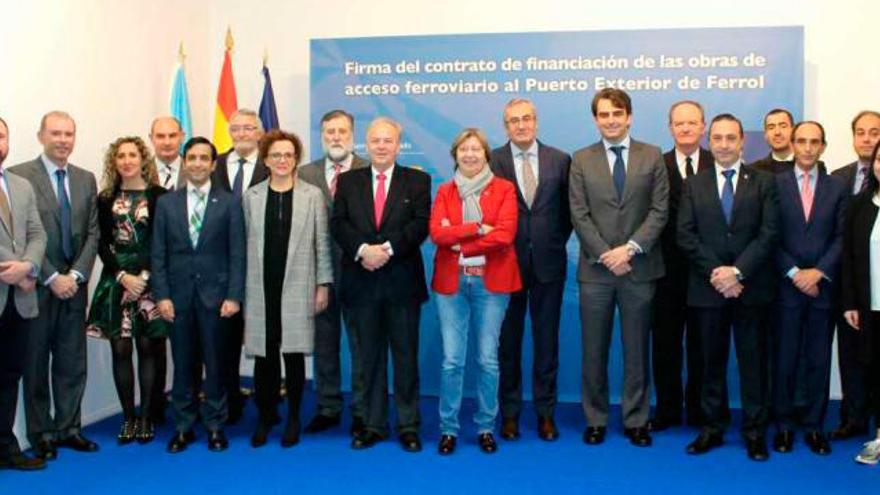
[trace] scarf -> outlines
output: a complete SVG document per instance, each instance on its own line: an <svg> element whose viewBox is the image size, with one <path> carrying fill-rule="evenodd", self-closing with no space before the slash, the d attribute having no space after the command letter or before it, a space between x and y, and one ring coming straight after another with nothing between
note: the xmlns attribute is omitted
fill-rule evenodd
<svg viewBox="0 0 880 495"><path fill-rule="evenodd" d="M482 211L479 202L479 198L483 190L487 187L493 176L493 175L487 163L480 172L471 178L466 177L457 169L454 176L454 181L457 187L459 195L462 199L463 203L463 222L482 222Z"/></svg>

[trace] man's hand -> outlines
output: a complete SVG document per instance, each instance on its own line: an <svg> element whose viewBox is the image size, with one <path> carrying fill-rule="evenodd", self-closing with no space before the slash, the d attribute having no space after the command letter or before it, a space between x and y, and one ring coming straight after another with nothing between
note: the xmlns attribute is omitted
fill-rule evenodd
<svg viewBox="0 0 880 495"><path fill-rule="evenodd" d="M819 284L824 276L823 272L814 268L809 269L801 269L793 276L792 281L799 290L811 297L817 297L819 293Z"/></svg>
<svg viewBox="0 0 880 495"><path fill-rule="evenodd" d="M441 227L447 227L451 226L451 224L447 218L443 218L440 223Z"/></svg>
<svg viewBox="0 0 880 495"><path fill-rule="evenodd" d="M78 286L75 278L71 275L59 274L55 278L50 285L50 289L56 297L63 300L72 298L78 292Z"/></svg>
<svg viewBox="0 0 880 495"><path fill-rule="evenodd" d="M482 223L483 235L484 235L488 234L494 230L494 227L490 225L484 223L483 225Z"/></svg>
<svg viewBox="0 0 880 495"><path fill-rule="evenodd" d="M844 312L844 317L848 324L856 330L860 330L859 323L859 314L857 310L849 310Z"/></svg>
<svg viewBox="0 0 880 495"><path fill-rule="evenodd" d="M317 314L323 312L327 307L329 303L329 290L327 286L317 286L315 294L315 313Z"/></svg>
<svg viewBox="0 0 880 495"><path fill-rule="evenodd" d="M173 322L175 318L175 312L173 302L169 299L164 299L157 302L157 307L161 317L165 320L169 322Z"/></svg>
<svg viewBox="0 0 880 495"><path fill-rule="evenodd" d="M390 260L390 255L386 249L386 248L381 245L367 245L362 251L360 260L363 267L367 270L372 272L384 266Z"/></svg>
<svg viewBox="0 0 880 495"><path fill-rule="evenodd" d="M739 282L733 266L718 266L712 272L710 278L710 282L717 291L722 293Z"/></svg>
<svg viewBox="0 0 880 495"><path fill-rule="evenodd" d="M140 297L146 288L147 282L139 276L124 274L120 279L119 283L136 299Z"/></svg>
<svg viewBox="0 0 880 495"><path fill-rule="evenodd" d="M36 287L36 279L30 278L31 277L26 277L20 281L17 285L19 289L25 292L29 292L33 291Z"/></svg>
<svg viewBox="0 0 880 495"><path fill-rule="evenodd" d="M741 297L740 296L745 286L738 282L721 292L724 297L728 299Z"/></svg>
<svg viewBox="0 0 880 495"><path fill-rule="evenodd" d="M627 274L633 269L629 263L622 263L609 270L616 276L622 276Z"/></svg>
<svg viewBox="0 0 880 495"><path fill-rule="evenodd" d="M28 262L24 261L5 261L0 263L0 281L8 285L16 285L31 274L32 265Z"/></svg>
<svg viewBox="0 0 880 495"><path fill-rule="evenodd" d="M609 250L600 256L599 261L608 269L617 275L620 270L617 268L623 265L628 265L632 257L630 253L632 248L628 245L625 244ZM627 269L625 273L631 270Z"/></svg>
<svg viewBox="0 0 880 495"><path fill-rule="evenodd" d="M239 302L227 299L223 301L220 310L220 316L223 318L228 318L236 314L240 311L240 306Z"/></svg>

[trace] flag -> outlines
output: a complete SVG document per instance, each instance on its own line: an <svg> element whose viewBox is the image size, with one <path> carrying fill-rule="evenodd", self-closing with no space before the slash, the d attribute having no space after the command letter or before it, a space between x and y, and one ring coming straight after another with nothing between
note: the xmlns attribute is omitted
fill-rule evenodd
<svg viewBox="0 0 880 495"><path fill-rule="evenodd" d="M215 110L215 116L213 142L219 153L224 153L232 147L232 142L228 128L229 121L232 115L237 109L237 100L231 60L231 51L233 47L233 40L230 28L226 35L226 47L223 65L221 71Z"/></svg>
<svg viewBox="0 0 880 495"><path fill-rule="evenodd" d="M267 131L280 128L279 123L272 84L270 74L264 57L262 72L264 77L264 87L259 109L259 116L265 130Z"/></svg>
<svg viewBox="0 0 880 495"><path fill-rule="evenodd" d="M179 61L175 73L172 88L170 103L170 114L179 121L182 129L185 133L186 138L193 138L191 113L185 73L183 46L181 42L179 54ZM183 153L183 147L185 143L182 141L180 147L180 152Z"/></svg>

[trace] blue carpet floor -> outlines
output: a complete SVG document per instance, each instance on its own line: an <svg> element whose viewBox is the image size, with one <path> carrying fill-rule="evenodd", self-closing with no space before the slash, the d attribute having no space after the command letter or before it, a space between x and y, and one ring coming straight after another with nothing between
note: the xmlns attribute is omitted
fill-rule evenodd
<svg viewBox="0 0 880 495"><path fill-rule="evenodd" d="M0 494L114 494L119 495L185 493L204 495L231 493L362 494L569 493L573 494L670 493L730 494L771 493L869 493L880 479L880 467L859 466L852 459L862 443L856 440L833 444L833 455L822 458L811 453L799 437L793 453L786 455L772 453L769 462L757 463L748 460L737 432L728 432L724 446L702 457L687 456L683 450L696 432L682 427L654 435L654 447L642 449L630 446L623 436L619 419L612 423L606 442L600 446L586 446L580 441L584 422L579 404L562 404L556 416L562 434L557 442L543 442L536 438L534 421L524 413L522 438L515 442L500 441L499 453L487 456L478 450L471 420L473 401L466 401L462 417L464 427L456 453L448 458L437 455L437 398L422 399L424 452L414 454L404 453L392 438L367 451L351 451L346 425L319 435L304 435L299 446L286 450L279 446L281 427L276 427L268 445L255 451L248 442L257 415L250 401L244 421L227 430L231 447L221 454L207 451L205 432L198 431L198 441L185 452L174 456L164 451L172 430L168 425L157 430L157 440L147 445L116 446L115 438L121 418L115 417L87 427L84 433L102 445L98 454L82 454L62 449L58 458L46 470L35 473L0 471ZM304 401L303 423L311 417L315 396L308 392ZM836 403L829 416L829 426L836 421ZM613 409L614 418L619 418L619 408Z"/></svg>

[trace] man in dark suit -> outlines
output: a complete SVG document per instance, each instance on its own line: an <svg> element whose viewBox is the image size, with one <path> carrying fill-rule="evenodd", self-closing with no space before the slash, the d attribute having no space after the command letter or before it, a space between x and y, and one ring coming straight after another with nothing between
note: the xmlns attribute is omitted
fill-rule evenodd
<svg viewBox="0 0 880 495"><path fill-rule="evenodd" d="M838 311L837 329L838 361L843 396L840 411L840 423L830 434L831 440L841 440L864 436L867 432L867 413L866 380L863 366L859 358L859 342L858 331L852 328L841 315L843 311ZM842 180L850 193L854 195L864 190L868 182L867 178L870 171L870 161L873 150L880 138L880 112L869 110L858 112L852 122L853 147L858 159L834 171L832 175Z"/></svg>
<svg viewBox="0 0 880 495"><path fill-rule="evenodd" d="M418 363L420 307L428 298L420 246L427 236L430 211L430 176L424 172L399 165L396 161L400 148L401 126L391 119L380 117L373 121L367 131L366 144L372 166L342 174L338 180L331 225L332 235L343 251L340 301L350 312L350 321L361 355L365 383L364 390L365 429L352 441L352 449L370 448L388 435L387 376L387 358L390 346L394 373L394 395L397 411L399 441L405 451L414 452L422 450L418 432L420 423Z"/></svg>
<svg viewBox="0 0 880 495"><path fill-rule="evenodd" d="M732 325L736 348L742 394L743 414L742 434L747 444L747 455L754 460L766 460L768 456L765 433L768 418L766 337L762 331L769 304L773 301L775 284L773 260L778 234L778 212L776 192L772 176L743 165L741 159L744 136L740 121L731 114L720 114L712 120L709 133L710 148L715 158L715 168L696 175L685 182L678 218L678 244L689 260L688 303L692 320L701 338L704 369L701 401L705 422L697 439L686 448L689 454L702 454L720 445L729 422L723 415L727 363Z"/></svg>
<svg viewBox="0 0 880 495"><path fill-rule="evenodd" d="M341 306L339 299L342 252L338 243L332 242L335 287L331 292L327 309L315 317L314 373L317 390L317 413L304 430L308 433L316 433L337 426L341 421L343 402L341 387L340 344L343 321L348 321L349 311ZM331 213L339 176L351 170L367 167L368 163L353 153L354 141L354 117L343 110L331 110L321 118L321 137L324 154L321 158L298 168L298 174L301 179L320 188L324 195L328 209ZM352 399L351 403L352 421L351 431L354 436L363 430L364 417L363 402L363 380L355 333L346 324L351 364L351 375Z"/></svg>
<svg viewBox="0 0 880 495"><path fill-rule="evenodd" d="M791 137L792 126L794 125L792 114L786 109L776 108L769 111L764 118L763 125L765 141L771 150L767 156L750 164L752 168L765 172L776 174L791 171L794 165L794 158Z"/></svg>
<svg viewBox="0 0 880 495"><path fill-rule="evenodd" d="M501 330L499 351L500 373L499 395L502 418L501 436L509 441L519 437L518 421L522 407L522 349L527 307L530 313L533 343L533 402L538 418L538 436L544 440L555 440L558 436L554 415L557 398L558 349L560 316L567 264L566 245L572 230L568 200L568 178L571 160L569 155L537 140L537 115L532 102L522 99L512 99L504 109L504 123L509 142L492 152L490 163L493 173L514 183L518 193L518 222L515 244L524 289L512 294Z"/></svg>
<svg viewBox="0 0 880 495"><path fill-rule="evenodd" d="M604 442L609 415L608 358L615 308L619 310L624 359L624 387L622 397L622 409L625 434L633 445L647 447L653 442L647 427L650 405L649 339L656 281L664 275L664 265L659 242L668 214L669 181L659 148L632 139L629 134L632 121L632 109L630 97L621 90L609 88L597 92L593 98L591 108L595 123L602 137L600 141L576 152L572 161L569 192L572 222L580 243L578 273L582 339L582 403L588 424L583 436L584 443L593 445Z"/></svg>
<svg viewBox="0 0 880 495"><path fill-rule="evenodd" d="M240 201L244 191L268 178L269 170L262 161L258 159L258 143L264 132L262 123L255 111L248 109L239 109L230 116L229 133L233 143L233 149L217 157L216 167L211 176L212 183L231 194ZM246 396L240 387L241 350L243 345L244 325L243 313L239 312L229 319L229 342L225 347L226 356L224 360L223 368L226 375L226 385L229 403L228 407L229 411L227 423L235 424L242 416Z"/></svg>
<svg viewBox="0 0 880 495"><path fill-rule="evenodd" d="M682 407L685 403L688 424L700 425L699 396L702 368L700 360L698 333L694 331L687 331L687 386L684 395L682 390L683 344L687 310L687 262L676 243L676 219L684 180L713 166L714 160L710 152L699 145L705 130L704 109L697 101L685 100L672 104L669 113L669 129L674 141L674 147L663 155L669 183L669 218L661 236L661 245L666 273L657 283L657 292L655 297L652 339L652 364L656 397L656 406L654 416L649 423L649 428L656 432L681 424Z"/></svg>
<svg viewBox="0 0 880 495"><path fill-rule="evenodd" d="M186 138L186 134L178 120L171 116L158 117L152 122L150 130L150 139L153 146L156 158L156 166L159 177L159 182L165 189L172 190L186 185L186 175L181 173L181 161L180 154L181 146Z"/></svg>
<svg viewBox="0 0 880 495"><path fill-rule="evenodd" d="M46 235L39 217L35 193L27 180L3 170L2 165L8 154L9 133L6 122L0 117L0 343L0 429L0 469L35 470L45 468L46 464L43 459L30 457L22 453L13 429L16 414L19 383L27 354L27 341L31 320L38 315L38 304L35 289L46 247Z"/></svg>
<svg viewBox="0 0 880 495"><path fill-rule="evenodd" d="M240 201L210 180L216 158L216 149L206 138L196 137L188 141L184 148L184 168L188 181L187 186L165 195L157 202L152 245L152 274L153 294L162 317L173 323L171 336L172 354L175 365L172 392L173 416L176 432L166 448L171 453L182 452L195 438L193 426L197 418L198 403L192 381L193 356L196 348L200 349L205 368L204 390L206 397L201 410L201 419L209 433L208 445L213 452L227 449L228 443L222 428L227 416L227 395L224 379L224 349L228 342L228 319L239 312L244 293L245 265L244 221Z"/></svg>
<svg viewBox="0 0 880 495"><path fill-rule="evenodd" d="M58 446L85 452L97 451L99 446L81 434L81 404L86 384L87 366L87 349L84 328L87 299L87 285L97 252L98 232L96 201L96 182L93 173L68 163L76 139L76 125L70 114L54 110L42 118L38 137L44 152L35 160L12 167L9 171L27 179L36 193L42 223L47 235L46 255L42 261L37 292L39 315L30 325L24 379L24 397L28 436L37 456L47 460L56 459Z"/></svg>
<svg viewBox="0 0 880 495"><path fill-rule="evenodd" d="M783 454L792 451L795 427L802 426L806 432L805 440L814 454L827 455L832 450L822 430L828 397L831 357L831 344L835 320L833 310L836 306L836 288L839 272L845 213L848 196L845 185L818 168L818 161L825 147L824 129L818 122L806 121L795 125L792 132L796 167L792 173L777 174L775 178L780 202L787 206L780 209L780 244L776 258L780 276L772 361L773 388L772 393L773 410L778 430L774 440L774 450ZM804 390L803 408L796 407L795 390Z"/></svg>

